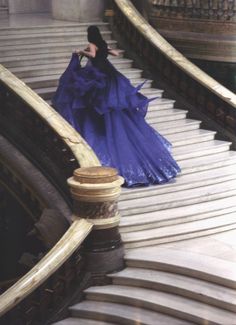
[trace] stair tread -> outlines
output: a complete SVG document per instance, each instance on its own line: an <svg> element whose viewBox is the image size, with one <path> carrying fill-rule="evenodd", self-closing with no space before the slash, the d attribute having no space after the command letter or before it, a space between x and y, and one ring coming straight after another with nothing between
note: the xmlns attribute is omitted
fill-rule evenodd
<svg viewBox="0 0 236 325"><path fill-rule="evenodd" d="M34 77L30 78L22 78L21 80L34 89L40 87L41 87L41 82L47 84L47 82L55 84L54 88L55 88L56 91L56 85L57 85L62 73L61 73L57 75L43 76L46 78L41 77L41 78ZM129 78L131 84L139 85L142 84L145 79L143 79L140 77L130 75ZM147 85L153 81L149 80L148 81L145 86L149 86ZM52 87L47 87L50 88ZM39 82L40 84L38 84Z"/></svg>
<svg viewBox="0 0 236 325"><path fill-rule="evenodd" d="M146 241L150 241L153 239L163 239L176 236L186 236L186 240L188 235L189 234L193 234L210 230L213 230L222 227L236 224L236 210L232 213L218 216L206 219L196 220L183 223L165 226L156 229L150 228L152 229L146 229L132 232L122 233L122 239L125 244Z"/></svg>
<svg viewBox="0 0 236 325"><path fill-rule="evenodd" d="M156 115L157 119L159 117L171 115L171 116L181 114L187 114L187 111L180 109L172 108L167 109L169 110L162 110L158 111L158 113ZM148 113L147 114L146 118L147 120L154 119L155 117L155 115ZM159 99L156 99L156 103L158 104Z"/></svg>
<svg viewBox="0 0 236 325"><path fill-rule="evenodd" d="M9 31L13 31L15 30L16 32L20 30L25 30L31 32L34 28L37 32L38 28L43 29L52 29L61 28L80 27L87 27L91 24L90 23L84 22L70 22L66 21L66 23L63 22L58 20L57 23L58 24L50 25L32 25L32 24L29 26L16 26L18 27L10 26L6 26L8 27L1 26L0 28L0 32L3 31L5 32L9 30ZM109 24L105 22L99 21L95 22L97 26L101 26L106 25L104 26L109 26Z"/></svg>
<svg viewBox="0 0 236 325"><path fill-rule="evenodd" d="M62 58L63 62L67 62L67 64L69 63L69 59L71 56L71 51L66 50L61 52L55 53L51 53L31 54L26 54L18 56L12 55L13 56L8 55L7 57L2 57L0 58L2 63L12 61L34 61L38 59L52 59L54 63L57 63L57 59ZM109 61L117 63L130 63L134 62L130 59L124 58L115 58L111 57L110 56ZM28 64L31 65L31 63Z"/></svg>
<svg viewBox="0 0 236 325"><path fill-rule="evenodd" d="M168 130L170 129L175 131L177 127L183 126L187 127L189 125L198 125L198 127L201 123L201 121L190 119L186 119L182 120L178 120L176 121L156 123L155 125L158 131L159 129L163 134L164 130ZM163 98L158 101L165 99Z"/></svg>
<svg viewBox="0 0 236 325"><path fill-rule="evenodd" d="M55 325L115 325L115 323L108 322L91 319L79 318L74 318L70 317L70 318L65 319L61 321L52 324Z"/></svg>
<svg viewBox="0 0 236 325"><path fill-rule="evenodd" d="M119 202L125 201L136 198L136 197L140 198L148 196L159 195L159 194L168 192L168 193L177 191L185 186L188 188L204 186L204 184L208 185L208 183L213 184L221 183L225 180L235 179L236 175L234 163L233 165L229 165L217 168L193 173L182 176L170 181L170 182L161 185L155 186L151 186L144 188L134 188L134 192L132 189L122 189L121 197ZM236 160L236 154L235 157Z"/></svg>
<svg viewBox="0 0 236 325"><path fill-rule="evenodd" d="M94 300L99 300L104 299L107 301L120 303L121 302L131 304L138 304L142 306L147 306L151 309L157 310L160 309L167 311L171 315L180 315L186 320L195 321L193 320L204 321L211 321L216 323L214 324L232 324L235 320L235 313L223 310L213 306L209 306L205 304L164 292L132 287L128 286L108 285L109 286L97 287L91 287L85 291L87 299Z"/></svg>
<svg viewBox="0 0 236 325"><path fill-rule="evenodd" d="M58 32L54 31L52 32L47 32L49 33L41 32L35 33L31 34L31 33L22 34L18 34L10 35L12 34L5 35L7 34L3 35L0 34L0 41L7 41L12 40L14 41L20 39L28 39L26 40L32 39L34 40L38 38L43 38L45 39L50 37L51 38L62 37L67 36L74 36L72 37L79 36L84 37L86 40L87 36L87 31L74 31L72 35L70 31L60 31ZM101 31L101 33L103 37L106 35L110 35L113 33L110 31Z"/></svg>
<svg viewBox="0 0 236 325"><path fill-rule="evenodd" d="M209 282L235 289L236 281L236 263L234 262L224 260L219 258L186 251L181 251L176 249L149 247L147 248L140 248L127 251L125 255L125 259L128 266L136 267L136 266L165 271L189 276L208 281Z"/></svg>
<svg viewBox="0 0 236 325"><path fill-rule="evenodd" d="M60 47L64 48L64 52L69 51L66 49L73 45L74 49L79 47L78 46L78 41L74 40L66 39L62 42L60 41L56 42L47 44L46 42L44 43L39 43L27 44L27 49L25 45L11 45L13 44L5 45L0 45L0 57L3 50L3 52L14 51L25 50L26 54L24 55L27 55L28 50L37 50L47 48L57 49L55 48ZM109 40L105 41L110 45L111 44L117 44L117 41L113 40ZM86 46L87 44L87 40L82 41L79 44L80 48L82 46ZM123 50L120 51L124 52Z"/></svg>
<svg viewBox="0 0 236 325"><path fill-rule="evenodd" d="M177 294L181 296L187 297L210 304L227 309L227 310L236 311L236 290L229 288L203 280L183 275L157 270L152 270L144 268L135 268L129 267L119 272L108 276L113 279L113 284L118 285L125 285L142 287L144 288L163 291Z"/></svg>
<svg viewBox="0 0 236 325"><path fill-rule="evenodd" d="M120 231L123 232L122 229L125 226L136 226L144 224L146 225L149 223L161 223L169 220L169 224L173 224L176 219L184 220L189 219L193 219L200 220L206 218L217 216L220 214L228 213L236 210L235 205L235 196L231 196L215 200L202 202L196 203L198 204L184 206L184 208L181 206L173 207L168 209L155 211L150 211L143 214L135 214L126 216L122 216L120 224Z"/></svg>
<svg viewBox="0 0 236 325"><path fill-rule="evenodd" d="M51 74L52 72L51 70L50 75L45 75L51 77L52 79L55 74L61 75L59 74L62 74L68 65L68 63L64 62L62 63L55 63L42 65L30 66L29 67L25 66L19 67L14 67L10 69L11 72L15 74L22 72L33 71L37 71L51 69L55 69L56 71L56 73ZM141 72L141 70L134 68L122 68L119 70L123 72L121 73L137 73ZM32 77L28 77L24 79L26 79L33 80L37 78L42 78L43 81L45 77L46 76L37 77L39 76L36 76Z"/></svg>
<svg viewBox="0 0 236 325"><path fill-rule="evenodd" d="M193 145L186 145L181 147L175 148L173 148L173 154L178 154L190 152L196 151L204 149L207 149L212 147L223 146L228 146L232 143L226 141L216 140L212 140L204 143L201 143Z"/></svg>
<svg viewBox="0 0 236 325"><path fill-rule="evenodd" d="M95 301L97 302L91 301L85 301L75 305L70 308L70 310L74 317L79 316L82 311L82 316L86 312L88 316L89 313L103 319L102 315L113 316L118 324L122 324L126 320L132 320L136 323L140 324L153 325L165 325L169 324L174 325L188 325L193 324L183 320L177 319L173 317L146 309L141 309L137 307L115 303L103 302Z"/></svg>
<svg viewBox="0 0 236 325"><path fill-rule="evenodd" d="M182 140L187 138L189 139L193 137L200 136L210 135L214 135L217 133L214 131L207 130L201 129L195 129L197 130L192 130L175 134L174 134L167 136L168 141L173 142L173 143L179 140Z"/></svg>
<svg viewBox="0 0 236 325"><path fill-rule="evenodd" d="M228 191L236 190L236 179L231 179L220 183L193 188L191 190L187 189L185 190L181 190L176 193L176 192L159 193L158 195L146 197L141 197L129 200L121 201L119 203L119 207L120 211L126 211L129 209L134 209L138 210L140 208L148 207L169 202L174 202L179 201L180 196L182 201L187 201L188 199L208 196L209 197L219 193L225 193Z"/></svg>

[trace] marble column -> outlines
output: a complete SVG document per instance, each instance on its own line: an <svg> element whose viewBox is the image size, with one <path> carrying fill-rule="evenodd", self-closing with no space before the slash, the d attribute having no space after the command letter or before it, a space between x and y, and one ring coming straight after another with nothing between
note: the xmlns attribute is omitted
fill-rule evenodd
<svg viewBox="0 0 236 325"><path fill-rule="evenodd" d="M104 14L106 0L52 0L52 14L55 19L59 19L63 20L83 22L91 22L101 20Z"/></svg>

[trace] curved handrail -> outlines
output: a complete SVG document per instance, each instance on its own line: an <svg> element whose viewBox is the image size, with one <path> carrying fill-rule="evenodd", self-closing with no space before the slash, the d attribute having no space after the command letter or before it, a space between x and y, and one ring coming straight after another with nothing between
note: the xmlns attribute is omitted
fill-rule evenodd
<svg viewBox="0 0 236 325"><path fill-rule="evenodd" d="M93 224L83 219L79 220L75 220L71 226L68 230L60 240L42 260L14 285L5 292L0 296L0 316L1 316L10 310L31 293L36 289L51 275L58 270L58 269L73 253L81 244L90 232L92 230Z"/></svg>
<svg viewBox="0 0 236 325"><path fill-rule="evenodd" d="M6 68L0 64L0 81L1 81L16 94L22 98L32 109L35 112L56 132L71 150L78 162L81 167L98 166L101 164L93 151L81 136L51 107L40 97L23 82L19 79Z"/></svg>
<svg viewBox="0 0 236 325"><path fill-rule="evenodd" d="M0 296L0 317L12 309L35 290L55 272L60 268L82 243L92 229L93 225L85 220L75 220L61 239L35 267L31 270L14 285ZM53 130L70 149L75 158L78 162L80 167L85 167L100 166L100 162L93 151L85 141L62 117L31 89L4 67L0 63L0 81L26 103L32 110L35 113Z"/></svg>
<svg viewBox="0 0 236 325"><path fill-rule="evenodd" d="M142 35L162 52L169 60L173 62L182 70L202 85L208 89L236 109L236 95L204 72L199 68L187 59L164 39L142 16L133 5L130 0L114 0L118 7L129 20Z"/></svg>

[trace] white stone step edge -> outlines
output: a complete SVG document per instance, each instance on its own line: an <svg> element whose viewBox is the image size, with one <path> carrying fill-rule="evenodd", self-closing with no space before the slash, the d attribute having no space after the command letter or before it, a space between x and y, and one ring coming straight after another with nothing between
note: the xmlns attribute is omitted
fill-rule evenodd
<svg viewBox="0 0 236 325"><path fill-rule="evenodd" d="M235 290L236 284L236 263L215 257L191 252L174 249L158 247L149 247L147 248L140 248L127 251L125 255L125 259L127 267L139 267L168 272L188 276L227 287Z"/></svg>
<svg viewBox="0 0 236 325"><path fill-rule="evenodd" d="M125 244L132 244L132 243L155 239L164 239L169 238L173 236L193 234L197 234L197 233L210 230L211 231L215 231L213 230L221 227L228 226L236 227L236 215L235 210L232 213L222 214L205 219L196 220L188 222L184 222L179 224L170 224L172 225L162 227L126 233L122 233L122 238Z"/></svg>
<svg viewBox="0 0 236 325"><path fill-rule="evenodd" d="M134 218L127 217L123 217L119 226L120 232L122 234L129 234L135 232L140 232L156 228L165 227L172 227L177 225L181 225L186 223L197 222L211 218L214 218L220 215L228 216L226 215L232 215L236 213L236 206L232 206L234 207L223 208L219 211L220 210L211 211L209 212L207 211L199 215L195 214L186 215L182 217L177 217L175 218L171 216L165 219L158 218L158 214L157 212L155 218L146 218L146 222L142 219L135 222ZM221 226L216 228L219 229ZM145 217L145 214L142 216ZM168 212L171 213L171 211ZM198 231L199 234L199 228Z"/></svg>
<svg viewBox="0 0 236 325"><path fill-rule="evenodd" d="M123 216L120 223L120 233L127 233L135 231L141 231L147 229L153 229L163 227L176 225L176 224L201 220L219 216L220 215L226 215L230 213L234 213L236 211L235 196L231 196L226 198L220 199L216 201L209 201L196 204L192 206L179 207L170 209L155 211L143 214Z"/></svg>
<svg viewBox="0 0 236 325"><path fill-rule="evenodd" d="M81 38L86 39L87 35L87 31L83 31L79 30L72 33L71 32L71 31L66 30L62 32L61 31L45 32L41 32L30 34L32 33L20 34L22 33L11 35L13 34L9 34L1 35L0 33L0 42L3 44L8 41L12 41L15 45L17 40L21 40L23 42L27 41L27 45L31 40L35 43L36 40L41 39L45 39L45 42L49 37L49 39L54 40L58 38L65 37L66 39L69 35L70 39L77 37L78 39ZM107 37L111 36L112 32L108 30L106 31L101 31L101 33L104 39Z"/></svg>
<svg viewBox="0 0 236 325"><path fill-rule="evenodd" d="M213 154L220 153L225 151L229 151L231 143L223 141L215 140L211 140L203 143L191 145L186 145L179 147L174 148L172 149L172 153L175 159L179 162L183 160L200 157L205 157Z"/></svg>
<svg viewBox="0 0 236 325"><path fill-rule="evenodd" d="M144 197L148 196L148 197L168 192L168 193L177 191L183 189L198 187L205 185L216 184L228 179L234 179L236 176L235 166L233 164L217 168L213 168L206 171L200 171L195 173L187 174L183 176L179 176L167 183L160 185L138 188L128 189L130 188L122 188L121 196L119 201L125 201L137 198ZM236 153L235 155L235 161L236 159Z"/></svg>
<svg viewBox="0 0 236 325"><path fill-rule="evenodd" d="M187 276L156 270L152 270L144 268L132 268L128 267L122 271L108 275L112 280L112 284L116 285L140 287L148 289L167 292L215 306L229 311L236 312L236 290L229 288L203 280L198 279Z"/></svg>
<svg viewBox="0 0 236 325"><path fill-rule="evenodd" d="M101 319L107 321L114 321L118 324L132 324L159 325L191 325L193 323L186 322L183 320L177 319L170 316L142 308L116 303L93 301L88 300L70 307L70 312L72 316L76 318L85 317L96 319Z"/></svg>
<svg viewBox="0 0 236 325"><path fill-rule="evenodd" d="M236 229L236 225L234 222L233 224L227 225L219 226L212 228L200 230L200 229L196 232L183 233L178 233L174 234L169 237L160 238L152 237L148 237L145 239L139 241L128 243L126 242L124 245L125 249L129 250L131 249L142 248L160 245L162 244L173 243L181 241L186 241L190 239L194 239L217 234L229 231L234 230Z"/></svg>
<svg viewBox="0 0 236 325"><path fill-rule="evenodd" d="M166 313L174 317L181 318L187 321L194 322L198 324L211 324L213 325L232 324L235 319L235 313L219 309L219 308L211 306L205 304L171 294L140 288L136 288L128 286L123 286L109 285L111 286L95 287L91 287L85 291L86 297L87 299L95 301L105 301L126 304L133 306L137 306L160 312Z"/></svg>
<svg viewBox="0 0 236 325"><path fill-rule="evenodd" d="M215 185L206 186L206 187L199 190L195 189L180 191L176 194L171 192L170 195L164 194L153 198L151 203L142 205L143 201L148 201L146 197L144 200L136 200L129 202L125 205L120 202L119 205L119 210L122 217L126 216L137 215L150 212L157 211L179 207L183 207L183 211L186 206L197 204L203 202L207 202L236 195L236 184L235 180L227 182L227 190L222 187L224 186L220 184L216 189ZM185 196L180 197L182 192ZM212 193L210 192L212 189Z"/></svg>
<svg viewBox="0 0 236 325"><path fill-rule="evenodd" d="M39 27L41 30L46 29L54 29L61 28L80 27L85 27L85 28L91 25L91 23L83 22L85 23L79 22L69 22L63 23L63 21L58 21L57 24L52 25L48 24L41 25L21 26L19 27L18 25L17 27L13 26L2 26L0 27L0 31L3 31L4 33L8 31L15 31L17 32L23 30L30 32L31 32L34 30L38 31ZM99 27L100 26L109 26L109 24L105 22L99 21L94 21L93 24L95 24Z"/></svg>

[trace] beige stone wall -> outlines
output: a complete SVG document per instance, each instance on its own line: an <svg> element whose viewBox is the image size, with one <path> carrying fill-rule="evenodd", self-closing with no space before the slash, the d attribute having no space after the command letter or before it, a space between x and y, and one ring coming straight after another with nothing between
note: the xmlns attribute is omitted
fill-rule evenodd
<svg viewBox="0 0 236 325"><path fill-rule="evenodd" d="M100 20L103 16L105 7L105 1L103 0L52 0L52 14L55 19L59 19L73 21L87 22L88 21L96 21Z"/></svg>
<svg viewBox="0 0 236 325"><path fill-rule="evenodd" d="M8 0L0 0L0 7L7 7L8 5Z"/></svg>
<svg viewBox="0 0 236 325"><path fill-rule="evenodd" d="M32 13L39 12L37 13L44 12L50 12L51 10L51 0L8 0L9 4L9 12L10 14L19 13Z"/></svg>

